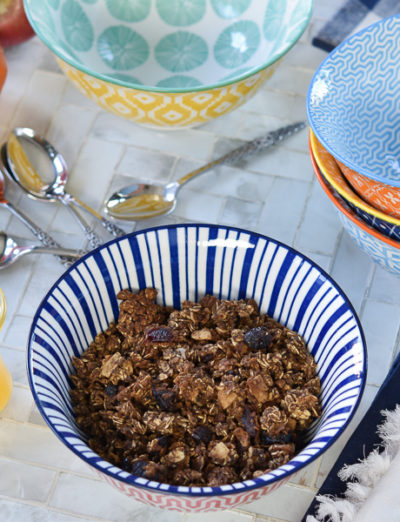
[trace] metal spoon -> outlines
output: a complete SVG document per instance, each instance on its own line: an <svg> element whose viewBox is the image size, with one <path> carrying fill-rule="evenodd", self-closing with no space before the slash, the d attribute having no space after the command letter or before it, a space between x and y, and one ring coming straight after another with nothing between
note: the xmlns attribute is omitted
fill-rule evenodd
<svg viewBox="0 0 400 522"><path fill-rule="evenodd" d="M5 169L1 153L0 155L0 206L8 210L15 216L32 232L34 236L38 238L44 246L59 248L60 246L53 238L37 225L21 211L15 207L12 203L5 198L5 186L6 188L5 179L3 173ZM62 263L66 265L69 265L74 261L70 259L71 258L59 256Z"/></svg>
<svg viewBox="0 0 400 522"><path fill-rule="evenodd" d="M81 257L82 253L72 249L61 248L57 247L42 247L37 245L19 246L13 238L8 236L2 231L0 231L0 270L12 264L20 257L30 253L47 253L77 259Z"/></svg>
<svg viewBox="0 0 400 522"><path fill-rule="evenodd" d="M8 142L2 146L5 151L5 163L8 171L12 177L31 197L48 201L59 201L68 207L77 219L88 238L92 247L98 246L101 242L97 235L77 211L75 207L84 210L94 217L112 234L117 237L124 235L125 231L112 223L86 204L65 191L68 175L65 160L59 152L46 140L32 129L26 128L16 128L10 136ZM23 145L24 141L34 145L46 153L52 164L54 176L54 180L47 184L39 175L25 152Z"/></svg>
<svg viewBox="0 0 400 522"><path fill-rule="evenodd" d="M231 163L257 153L268 148L299 131L305 127L305 122L299 122L273 131L259 138L250 141L217 159L195 170L181 178L164 186L152 184L133 184L117 191L105 202L105 211L110 215L116 218L126 220L143 220L172 212L176 204L178 191L183 185L195 177L209 170L215 166L221 164Z"/></svg>

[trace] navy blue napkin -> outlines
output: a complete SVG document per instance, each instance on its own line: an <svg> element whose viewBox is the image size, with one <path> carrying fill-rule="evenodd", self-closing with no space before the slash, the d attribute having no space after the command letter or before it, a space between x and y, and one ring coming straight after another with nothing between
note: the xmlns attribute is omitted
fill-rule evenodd
<svg viewBox="0 0 400 522"><path fill-rule="evenodd" d="M340 497L344 497L344 493L347 488L347 483L338 478L338 472L345 464L349 465L354 464L363 459L382 442L381 438L377 433L376 427L383 423L385 419L382 414L382 410L394 410L397 404L400 404L400 352L396 358L389 372L381 386L374 400L363 418L349 439L321 487L317 494L320 495L331 495ZM319 503L315 497L301 522L305 522L308 515L316 516L316 510Z"/></svg>
<svg viewBox="0 0 400 522"><path fill-rule="evenodd" d="M327 22L312 40L313 45L329 52L333 49L351 34L360 30L374 21L391 16L400 12L400 0L345 0L342 5L332 19ZM373 20L369 20L371 13L374 15Z"/></svg>

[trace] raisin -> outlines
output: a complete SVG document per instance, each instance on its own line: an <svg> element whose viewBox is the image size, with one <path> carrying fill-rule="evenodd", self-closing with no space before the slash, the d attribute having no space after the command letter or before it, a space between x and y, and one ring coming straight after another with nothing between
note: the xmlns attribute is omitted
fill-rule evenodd
<svg viewBox="0 0 400 522"><path fill-rule="evenodd" d="M201 357L201 362L205 364L213 360L215 356L213 353L207 353Z"/></svg>
<svg viewBox="0 0 400 522"><path fill-rule="evenodd" d="M144 460L136 460L132 465L130 471L133 475L135 475L139 477L145 477L146 475L146 469L149 463L148 461Z"/></svg>
<svg viewBox="0 0 400 522"><path fill-rule="evenodd" d="M270 437L267 432L262 430L260 434L260 443L264 445L275 444L286 444L292 442L292 436L290 433L286 434L282 434L275 437Z"/></svg>
<svg viewBox="0 0 400 522"><path fill-rule="evenodd" d="M125 456L122 461L121 466L122 469L126 471L130 472L131 468L131 458Z"/></svg>
<svg viewBox="0 0 400 522"><path fill-rule="evenodd" d="M194 430L192 434L192 436L195 440L197 442L203 442L207 444L211 441L212 437L212 433L210 429L206 426L197 426Z"/></svg>
<svg viewBox="0 0 400 522"><path fill-rule="evenodd" d="M168 435L163 435L154 439L147 444L147 450L152 460L159 460L167 452L168 448L172 441L172 437Z"/></svg>
<svg viewBox="0 0 400 522"><path fill-rule="evenodd" d="M174 336L172 330L168 327L155 327L148 329L146 332L146 339L153 342L170 342L173 340Z"/></svg>
<svg viewBox="0 0 400 522"><path fill-rule="evenodd" d="M265 326L260 326L251 329L244 334L244 341L249 348L253 350L266 350L270 345L272 341L272 337L268 330Z"/></svg>
<svg viewBox="0 0 400 522"><path fill-rule="evenodd" d="M164 411L169 411L171 412L177 409L176 401L177 395L173 390L153 388L152 392L155 400L160 407Z"/></svg>
<svg viewBox="0 0 400 522"><path fill-rule="evenodd" d="M114 397L117 393L118 389L116 385L110 384L108 384L105 389L105 393L106 393L108 397Z"/></svg>
<svg viewBox="0 0 400 522"><path fill-rule="evenodd" d="M257 434L259 430L257 423L256 414L247 407L245 407L242 414L241 421L243 426L250 436L250 437L254 438Z"/></svg>
<svg viewBox="0 0 400 522"><path fill-rule="evenodd" d="M163 435L158 438L158 443L160 446L160 447L164 448L168 447L171 443L171 436L165 435Z"/></svg>

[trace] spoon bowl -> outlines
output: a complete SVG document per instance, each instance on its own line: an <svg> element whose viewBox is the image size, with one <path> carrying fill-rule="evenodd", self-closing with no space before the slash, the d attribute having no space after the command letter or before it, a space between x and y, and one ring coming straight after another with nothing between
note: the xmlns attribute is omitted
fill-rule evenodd
<svg viewBox="0 0 400 522"><path fill-rule="evenodd" d="M22 222L43 245L49 247L60 247L59 243L54 240L50 235L35 223L26 215L5 198L5 193L6 181L3 173L8 173L5 165L6 161L4 157L4 152L3 148L0 152L0 207L4 208L7 210ZM71 259L64 257L60 257L60 261L68 267L71 263Z"/></svg>
<svg viewBox="0 0 400 522"><path fill-rule="evenodd" d="M75 250L58 247L43 247L36 245L20 246L15 239L9 236L4 232L0 230L0 270L5 268L14 263L18 258L31 253L47 253L77 259L83 254Z"/></svg>
<svg viewBox="0 0 400 522"><path fill-rule="evenodd" d="M305 122L299 122L278 129L253 140L210 162L175 181L169 183L163 186L156 184L133 184L113 193L105 203L105 212L117 219L138 221L155 217L172 212L176 205L177 193L183 185L198 176L208 171L215 166L234 162L248 157L272 146L287 138L305 127Z"/></svg>
<svg viewBox="0 0 400 522"><path fill-rule="evenodd" d="M168 185L164 186L147 184L133 184L119 190L110 197L106 204L106 211L115 218L129 220L133 219L133 215L136 220L142 220L173 212L176 205L175 193L180 186L176 183L177 187L174 193L168 190ZM168 195L171 195L168 201Z"/></svg>
<svg viewBox="0 0 400 522"><path fill-rule="evenodd" d="M7 171L17 184L30 196L36 199L53 202L59 201L69 209L77 220L93 248L97 248L101 243L100 239L89 224L83 218L77 210L78 208L87 212L94 217L112 234L116 237L124 235L124 231L103 217L93 209L65 190L68 179L68 172L66 163L62 155L45 139L32 129L24 127L17 127L11 134L8 140L3 146L2 151L5 161ZM47 163L51 163L53 179L48 184L39 174L32 158L32 152L44 153ZM28 152L28 146L32 149ZM38 155L34 154L35 160Z"/></svg>

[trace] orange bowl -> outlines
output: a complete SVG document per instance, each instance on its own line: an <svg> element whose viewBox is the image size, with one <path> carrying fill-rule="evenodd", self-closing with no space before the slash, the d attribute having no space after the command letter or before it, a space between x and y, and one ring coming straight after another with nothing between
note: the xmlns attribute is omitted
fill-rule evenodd
<svg viewBox="0 0 400 522"><path fill-rule="evenodd" d="M343 226L346 231L359 247L377 263L390 272L400 276L400 242L390 239L368 225L355 214L348 206L346 202L336 191L323 176L312 151L311 140L309 140L309 148L310 156L314 172L323 190L336 208L340 220Z"/></svg>
<svg viewBox="0 0 400 522"><path fill-rule="evenodd" d="M339 166L347 180L353 188L358 194L362 198L371 205L392 217L400 219L400 187L393 186L374 180L351 169L341 162L336 159Z"/></svg>

